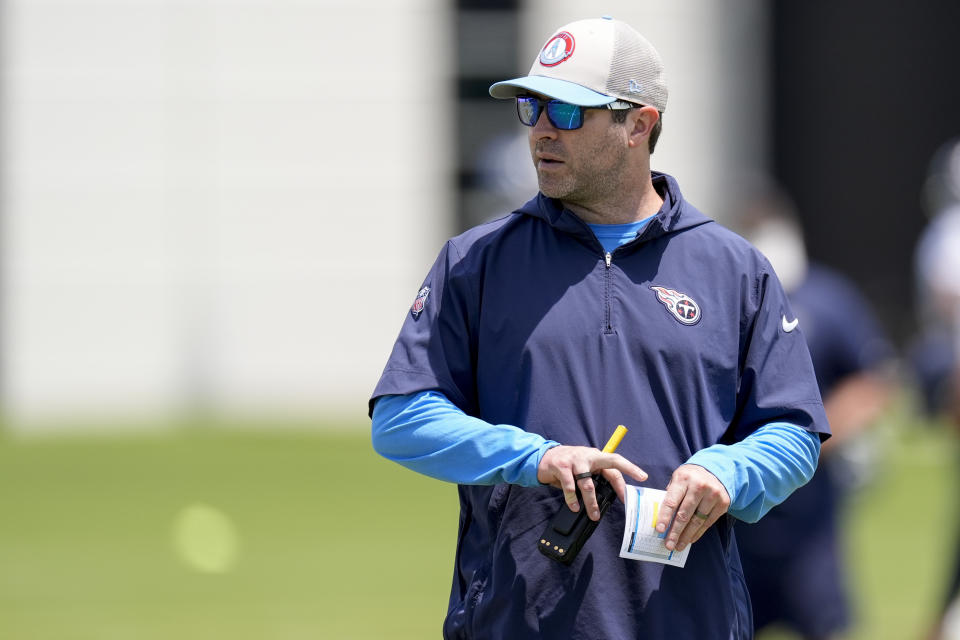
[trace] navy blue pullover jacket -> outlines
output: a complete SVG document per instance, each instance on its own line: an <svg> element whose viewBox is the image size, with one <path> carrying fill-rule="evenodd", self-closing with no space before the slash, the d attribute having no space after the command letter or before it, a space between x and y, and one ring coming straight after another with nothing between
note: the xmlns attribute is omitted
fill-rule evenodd
<svg viewBox="0 0 960 640"><path fill-rule="evenodd" d="M697 451L716 443L735 443L769 422L790 422L826 437L829 432L808 351L781 287L766 259L743 239L710 220L685 201L672 177L653 173L654 183L665 205L636 238L607 255L588 226L558 202L540 194L517 211L448 240L424 282L372 397L437 389L464 411L488 422L514 424L564 444L601 447L617 423L631 429L618 451L650 474L646 486L665 488L673 471ZM730 518L722 518L693 546L684 569L618 558L624 513L619 502L613 506L572 566L559 565L534 552L543 525L564 502L558 489L499 486L459 486L461 509L454 575L444 638L533 638L749 638L752 634L748 603Z"/></svg>

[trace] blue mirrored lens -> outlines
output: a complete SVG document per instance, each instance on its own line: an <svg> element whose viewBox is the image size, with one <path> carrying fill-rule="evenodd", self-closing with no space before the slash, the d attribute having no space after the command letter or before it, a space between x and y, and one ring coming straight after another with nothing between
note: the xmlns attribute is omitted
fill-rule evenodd
<svg viewBox="0 0 960 640"><path fill-rule="evenodd" d="M517 98L517 109L519 117L522 123L529 126L534 126L539 118L540 110L540 106L539 101L535 98L522 96Z"/></svg>
<svg viewBox="0 0 960 640"><path fill-rule="evenodd" d="M555 127L562 130L567 130L576 129L582 126L582 118L583 110L579 106L557 101L552 101L546 104L548 118Z"/></svg>
<svg viewBox="0 0 960 640"><path fill-rule="evenodd" d="M547 102L528 96L517 96L517 110L520 121L527 126L535 126L542 110L545 105L548 118L552 125L558 129L565 130L579 129L583 123L583 107L555 100Z"/></svg>

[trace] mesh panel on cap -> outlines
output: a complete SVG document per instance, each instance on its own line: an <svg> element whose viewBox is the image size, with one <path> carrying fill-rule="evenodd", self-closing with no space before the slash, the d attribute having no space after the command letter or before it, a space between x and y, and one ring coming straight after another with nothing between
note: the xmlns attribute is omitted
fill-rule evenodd
<svg viewBox="0 0 960 640"><path fill-rule="evenodd" d="M667 99L667 91L662 64L658 55L652 45L623 23L616 23L613 54L606 93L617 98L633 102L638 102L652 106L661 111L665 110ZM631 80L639 85L639 91L631 91Z"/></svg>

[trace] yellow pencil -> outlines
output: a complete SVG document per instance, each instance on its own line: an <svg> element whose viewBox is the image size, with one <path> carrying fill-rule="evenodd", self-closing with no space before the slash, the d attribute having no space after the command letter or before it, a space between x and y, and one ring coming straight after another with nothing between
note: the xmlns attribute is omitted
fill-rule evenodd
<svg viewBox="0 0 960 640"><path fill-rule="evenodd" d="M602 450L604 453L614 453L624 436L628 431L626 427L622 425L618 425L616 429Z"/></svg>

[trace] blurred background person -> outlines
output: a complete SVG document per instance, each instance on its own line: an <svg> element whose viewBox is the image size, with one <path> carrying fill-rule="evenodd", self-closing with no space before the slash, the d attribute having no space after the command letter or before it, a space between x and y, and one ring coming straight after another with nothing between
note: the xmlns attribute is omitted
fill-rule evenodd
<svg viewBox="0 0 960 640"><path fill-rule="evenodd" d="M960 433L960 283L960 137L945 142L936 152L931 160L922 195L924 209L931 219L918 240L915 257L917 303L918 337L910 347L909 360L927 419L944 419ZM950 640L960 638L960 608L956 605L960 594L960 544L957 544L952 569L948 571L948 582L930 634L930 638Z"/></svg>
<svg viewBox="0 0 960 640"><path fill-rule="evenodd" d="M823 447L819 467L812 480L756 524L737 522L736 534L752 602L756 632L778 622L810 640L834 638L851 626L852 617L842 544L840 515L845 491L862 480L862 462L866 431L886 409L893 385L889 370L895 352L864 296L846 276L808 259L800 223L793 202L782 188L766 179L753 178L740 192L745 198L730 222L768 257L781 279L810 350L824 404L834 435Z"/></svg>
<svg viewBox="0 0 960 640"><path fill-rule="evenodd" d="M922 395L925 409L930 416L946 414L956 423L960 425L960 404L958 400L957 357L960 335L960 138L946 143L934 154L923 190L923 203L930 220L917 242L915 261L919 336L910 349L910 362Z"/></svg>
<svg viewBox="0 0 960 640"><path fill-rule="evenodd" d="M478 153L476 170L477 174L478 192L485 195L490 213L485 220L493 219L512 211L518 202L525 202L530 193L536 193L539 188L535 169L529 159L529 145L525 131L515 129L496 136L483 145Z"/></svg>

